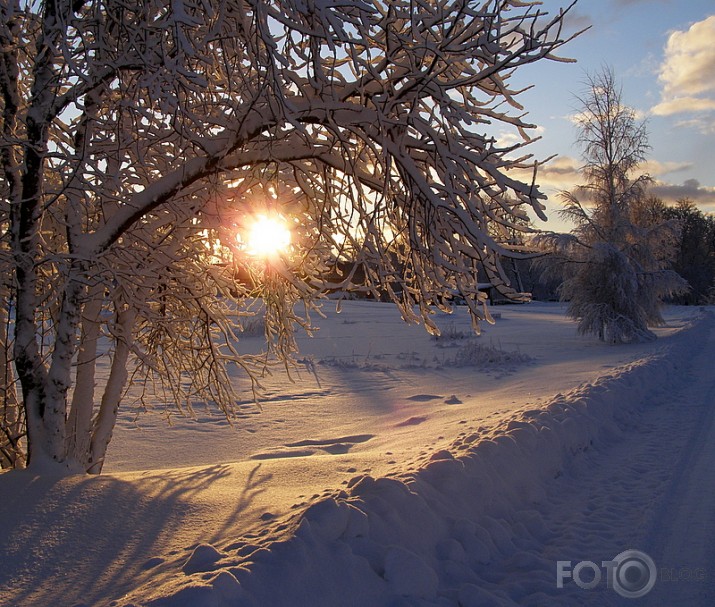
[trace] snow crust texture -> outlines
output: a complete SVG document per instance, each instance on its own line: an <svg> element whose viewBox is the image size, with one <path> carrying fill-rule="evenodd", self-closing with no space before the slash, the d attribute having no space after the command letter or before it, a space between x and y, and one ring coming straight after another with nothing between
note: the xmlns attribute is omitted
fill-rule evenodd
<svg viewBox="0 0 715 607"><path fill-rule="evenodd" d="M658 432L668 427L664 415L675 419L661 395L683 390L710 335L714 319L707 313L665 347L642 359L617 368L566 394L558 394L543 407L523 410L487 437L478 431L455 440L448 449L438 451L417 472L393 478L354 477L342 491L309 506L295 521L295 529L283 540L256 547L221 551L210 545L197 546L171 585L144 594L144 601L120 604L141 607L391 606L483 606L617 604L618 595L606 587L589 592L577 587L557 588L555 570L557 559L586 559L598 562L632 546L621 544L633 538L633 527L650 520L647 501L667 490L667 479L657 478L663 446ZM579 505L558 492L570 486L588 485L593 479L597 493ZM640 436L637 449L629 447L629 436L646 421L658 424L653 434ZM608 463L621 462L611 470L592 470L597 454L614 452ZM631 482L641 465L643 482L636 486ZM610 488L602 479L610 474L613 479Z"/></svg>

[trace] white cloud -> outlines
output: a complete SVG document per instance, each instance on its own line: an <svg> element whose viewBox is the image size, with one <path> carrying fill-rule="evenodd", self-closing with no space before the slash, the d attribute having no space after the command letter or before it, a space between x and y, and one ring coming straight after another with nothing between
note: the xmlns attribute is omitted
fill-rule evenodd
<svg viewBox="0 0 715 607"><path fill-rule="evenodd" d="M583 179L580 170L581 164L578 159L567 156L559 156L540 166L537 172L536 182L540 190L550 198L554 198L561 191L574 189ZM533 174L532 170L520 170L516 169L510 174L514 177L529 182L533 179Z"/></svg>
<svg viewBox="0 0 715 607"><path fill-rule="evenodd" d="M706 117L697 117L686 120L681 120L676 125L680 128L691 129L696 130L706 135L715 135L715 116L710 117Z"/></svg>
<svg viewBox="0 0 715 607"><path fill-rule="evenodd" d="M692 97L676 97L666 101L662 101L652 108L651 112L656 115L670 115L678 113L688 113L715 110L715 99Z"/></svg>
<svg viewBox="0 0 715 607"><path fill-rule="evenodd" d="M685 171L691 169L693 165L689 162L660 161L652 159L648 159L639 169L639 172L647 174L655 178L665 175Z"/></svg>
<svg viewBox="0 0 715 607"><path fill-rule="evenodd" d="M653 107L652 112L657 115L670 115L678 113L701 113L715 111L715 43L715 14L701 21L694 23L688 30L671 32L665 48L665 58L659 69L659 80L662 86L661 101Z"/></svg>
<svg viewBox="0 0 715 607"><path fill-rule="evenodd" d="M501 147L508 147L516 145L524 144L526 143L523 137L518 132L511 130L513 131L503 131L496 136L496 144ZM540 125L535 127L526 129L526 133L530 138L535 139L542 137L546 129Z"/></svg>
<svg viewBox="0 0 715 607"><path fill-rule="evenodd" d="M660 78L664 85L664 94L669 95L692 95L715 90L715 46L713 42L715 35L715 14L703 20L694 24L686 31L676 31L670 34L666 47L666 59L661 67Z"/></svg>
<svg viewBox="0 0 715 607"><path fill-rule="evenodd" d="M518 133L512 132L501 132L496 138L496 144L500 147L509 147L525 143L523 139Z"/></svg>

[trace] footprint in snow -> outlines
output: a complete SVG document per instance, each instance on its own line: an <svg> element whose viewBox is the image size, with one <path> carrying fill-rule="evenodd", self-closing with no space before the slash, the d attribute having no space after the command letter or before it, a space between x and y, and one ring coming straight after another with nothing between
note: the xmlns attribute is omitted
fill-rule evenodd
<svg viewBox="0 0 715 607"><path fill-rule="evenodd" d="M286 447L299 447L314 446L322 448L330 447L331 445L342 444L353 444L351 445L366 442L375 436L371 434L359 434L335 438L323 439L307 439L287 444Z"/></svg>
<svg viewBox="0 0 715 607"><path fill-rule="evenodd" d="M354 435L323 439L308 439L286 444L284 447L269 451L252 455L250 459L272 459L309 456L317 453L317 449L329 454L334 455L347 453L357 444L369 441L375 435L369 434Z"/></svg>
<svg viewBox="0 0 715 607"><path fill-rule="evenodd" d="M417 394L407 398L407 400L418 402L426 402L443 398L442 396L429 394Z"/></svg>
<svg viewBox="0 0 715 607"><path fill-rule="evenodd" d="M250 459L257 460L280 459L298 457L304 457L312 455L316 452L310 449L293 450L289 449L275 449L277 450L268 451L254 454L250 456Z"/></svg>
<svg viewBox="0 0 715 607"><path fill-rule="evenodd" d="M428 419L428 416L414 416L394 425L397 427L400 427L418 425L424 422Z"/></svg>

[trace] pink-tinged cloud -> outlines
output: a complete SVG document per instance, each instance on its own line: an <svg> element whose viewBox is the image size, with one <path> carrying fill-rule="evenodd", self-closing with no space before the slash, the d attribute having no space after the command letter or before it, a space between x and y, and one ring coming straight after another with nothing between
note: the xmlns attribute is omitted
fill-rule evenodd
<svg viewBox="0 0 715 607"><path fill-rule="evenodd" d="M567 156L559 156L539 167L537 174L536 182L542 192L551 197L555 196L561 191L573 189L583 178L580 172L581 166L581 162L574 158ZM531 181L533 174L531 170L513 170L512 175L525 181Z"/></svg>
<svg viewBox="0 0 715 607"><path fill-rule="evenodd" d="M552 195L565 190L572 191L584 182L583 167L583 162L576 158L568 156L558 156L539 168L537 175L537 183L542 190L549 195ZM672 176L692 168L692 164L687 162L659 161L651 158L638 167L636 175L646 174L660 183L665 175ZM532 176L530 172L525 171L519 175L523 179L528 179Z"/></svg>
<svg viewBox="0 0 715 607"><path fill-rule="evenodd" d="M669 183L656 180L650 190L652 194L662 199L667 203L672 203L678 200L687 198L693 201L705 212L715 212L715 187L702 186L696 179L688 179L681 185Z"/></svg>
<svg viewBox="0 0 715 607"><path fill-rule="evenodd" d="M692 200L705 212L715 213L715 187L704 186L694 179L690 179L678 184L664 178L667 174L671 179L676 175L692 167L689 163L679 162L663 162L655 160L649 160L640 167L639 174L648 174L654 179L649 189L650 194L662 199L667 204L673 204L680 199L687 198ZM561 207L560 193L564 191L576 191L584 179L579 159L561 155L540 168L537 177L537 182L541 190L548 196L547 213L552 221L558 222L557 210ZM590 201L585 193L580 193L583 203L588 205ZM524 172L521 178L530 179L532 174Z"/></svg>
<svg viewBox="0 0 715 607"><path fill-rule="evenodd" d="M665 58L660 68L659 77L662 87L661 101L651 110L658 115L670 115L678 113L697 113L715 111L715 14L703 20L695 23L687 31L675 31L670 34L665 49Z"/></svg>
<svg viewBox="0 0 715 607"><path fill-rule="evenodd" d="M657 179L667 174L679 173L693 168L692 163L688 162L661 161L653 159L648 159L640 166L638 172L644 174L648 175L655 179Z"/></svg>

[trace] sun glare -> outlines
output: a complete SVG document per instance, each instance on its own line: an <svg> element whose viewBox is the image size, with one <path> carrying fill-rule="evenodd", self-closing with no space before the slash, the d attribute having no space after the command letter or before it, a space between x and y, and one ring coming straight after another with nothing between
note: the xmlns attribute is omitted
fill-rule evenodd
<svg viewBox="0 0 715 607"><path fill-rule="evenodd" d="M291 241L291 233L284 221L279 218L260 215L250 227L247 239L247 250L250 255L261 257L269 257L274 256L287 249Z"/></svg>

